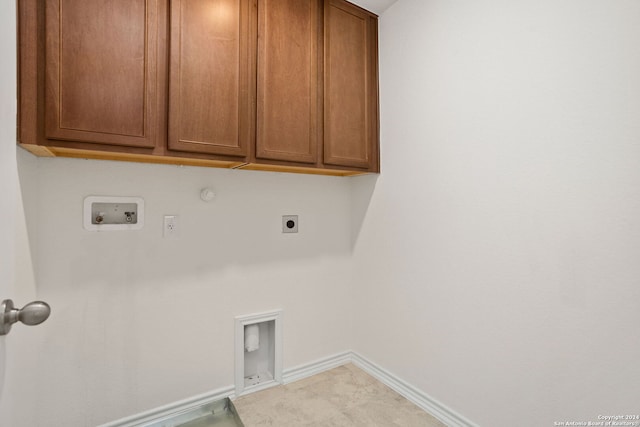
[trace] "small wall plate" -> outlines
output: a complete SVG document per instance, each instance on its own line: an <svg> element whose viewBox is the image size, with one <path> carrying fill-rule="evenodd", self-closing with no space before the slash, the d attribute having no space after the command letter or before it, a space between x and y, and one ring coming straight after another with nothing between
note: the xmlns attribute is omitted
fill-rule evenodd
<svg viewBox="0 0 640 427"><path fill-rule="evenodd" d="M282 215L282 233L298 233L298 227L299 223L298 219L298 215Z"/></svg>

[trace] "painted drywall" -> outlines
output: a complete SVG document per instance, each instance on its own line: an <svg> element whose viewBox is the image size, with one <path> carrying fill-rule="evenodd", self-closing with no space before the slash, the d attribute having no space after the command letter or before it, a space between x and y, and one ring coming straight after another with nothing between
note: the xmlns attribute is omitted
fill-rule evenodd
<svg viewBox="0 0 640 427"><path fill-rule="evenodd" d="M2 255L2 267L4 275L11 272L0 293L0 299L12 299L17 309L38 298L38 292L35 276L36 265L35 260L36 224L34 215L37 202L37 161L33 156L20 149L15 150L15 133L13 139L8 140L7 144L14 147L13 155L2 160L9 162L12 187L3 189L4 204L2 208L5 215L13 210L13 214L8 222L2 222L3 226L2 239L5 245L8 241L9 251L7 256ZM0 357L4 357L0 364L5 370L0 376L0 383L5 385L0 397L0 425L21 426L35 425L33 415L38 412L33 398L39 386L39 379L37 374L38 354L34 351L44 339L45 330L39 326L32 327L17 323L12 328L9 334L0 338ZM11 128L15 132L15 126L13 122Z"/></svg>
<svg viewBox="0 0 640 427"><path fill-rule="evenodd" d="M16 39L15 2L1 2L0 7L0 53L4 59L0 65L0 156L0 300L12 299L18 308L35 298L34 261L32 254L32 245L36 235L27 231L36 226L25 212L35 204L37 191L35 184L35 161L23 157L21 150L16 150ZM29 416L22 411L36 411L30 400L36 383L34 372L36 358L32 350L40 338L42 331L19 324L13 326L9 335L0 337L0 426L36 425L28 422L22 423ZM22 165L18 167L18 159L23 159Z"/></svg>
<svg viewBox="0 0 640 427"><path fill-rule="evenodd" d="M93 426L234 384L234 316L283 309L283 360L285 369L349 349L351 341L350 190L349 181L343 178L84 160L39 158L38 163L37 268L38 296L53 306L53 316L41 327L45 334L44 342L38 347L40 387L36 397L38 409L34 425ZM83 198L90 195L135 196L145 198L145 227L139 231L88 232L82 226ZM163 215L179 215L179 236L176 240L162 239ZM282 214L299 214L299 234L282 234ZM217 197L209 204L200 199L201 188L212 187Z"/></svg>
<svg viewBox="0 0 640 427"><path fill-rule="evenodd" d="M387 9L394 3L398 0L352 0L351 3L355 4L365 9L375 13L379 15L383 13Z"/></svg>
<svg viewBox="0 0 640 427"><path fill-rule="evenodd" d="M0 301L6 298L14 291L15 276L14 237L13 231L16 221L15 214L17 202L17 177L15 141L15 129L13 125L16 112L15 105L11 96L13 93L15 99L15 85L16 81L15 68L11 68L11 61L0 63L0 87L4 95L6 90L10 96L3 96L0 100L0 196L0 252ZM10 382L9 374L13 368L13 348L6 337L0 337L0 424L7 425L12 421L12 395L15 390L15 382ZM15 34L15 22L2 17L15 15L15 6L11 4L0 4L0 48L2 52L15 55L15 35L12 40L11 34ZM2 36L10 35L6 39Z"/></svg>
<svg viewBox="0 0 640 427"><path fill-rule="evenodd" d="M2 114L0 118L2 157L2 228L0 244L2 298L13 298L19 307L36 298L52 304L51 318L38 327L15 326L11 335L0 339L0 425L19 427L97 425L233 384L233 316L283 308L283 355L285 369L351 348L349 180L340 178L60 159L38 159L15 146L16 80L15 4L4 1L0 8L2 23ZM135 232L91 233L82 229L82 199L88 195L139 195L146 200L146 228ZM179 214L181 230L178 240L162 240L162 217L166 214ZM280 217L284 214L300 215L300 234L282 234ZM201 187L213 186L218 196L211 204L198 199Z"/></svg>
<svg viewBox="0 0 640 427"><path fill-rule="evenodd" d="M354 349L481 426L552 426L555 421L597 421L599 415L640 413L640 157L640 3L636 1L575 0L509 1L399 0L382 15L380 24L381 176L355 178L353 192L354 261L357 269L358 320Z"/></svg>
<svg viewBox="0 0 640 427"><path fill-rule="evenodd" d="M1 255L13 255L19 305L36 296L52 303L53 315L43 326L22 329L0 342L23 367L7 371L18 397L0 396L0 422L17 427L39 425L91 426L233 383L233 316L283 307L285 368L351 348L483 426L551 426L555 420L593 420L600 414L638 412L640 339L635 331L639 318L639 132L640 99L637 2L584 0L528 2L400 0L383 13L380 21L382 176L347 179L60 159L35 159L19 149L7 192L16 203L14 252L3 238ZM88 233L81 229L82 198L88 194L139 195L147 200L147 226L134 233ZM161 239L163 214L180 214L182 235L176 242ZM301 235L279 235L279 214L301 214ZM2 43L3 57L9 58L1 76L12 79L15 43ZM211 184L220 196L210 205L198 200L199 189ZM14 140L12 114L3 114L0 125L7 134L1 141ZM12 143L0 153L16 156ZM37 282L32 280L34 259L37 263ZM9 25L12 13L0 13ZM8 89L16 82L2 78Z"/></svg>

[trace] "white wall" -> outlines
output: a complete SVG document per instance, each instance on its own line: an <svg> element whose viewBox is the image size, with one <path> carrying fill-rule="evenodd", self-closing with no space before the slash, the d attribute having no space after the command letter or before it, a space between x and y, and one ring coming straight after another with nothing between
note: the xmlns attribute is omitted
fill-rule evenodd
<svg viewBox="0 0 640 427"><path fill-rule="evenodd" d="M3 96L0 102L0 274L0 301L7 298L14 291L15 276L14 231L16 220L15 214L17 201L17 171L15 159L16 154L15 143L15 93L16 89L15 62L8 61L0 63L0 88L3 94L7 91L9 96ZM0 424L6 425L12 421L12 395L15 389L13 382L9 383L8 374L13 367L12 363L13 349L8 342L8 336L0 337ZM15 5L1 3L0 8L0 48L2 52L15 57L15 21L3 17L15 13Z"/></svg>
<svg viewBox="0 0 640 427"><path fill-rule="evenodd" d="M15 270L19 306L36 296L53 304L52 318L37 328L24 327L0 342L0 352L11 342L18 368L10 370L17 395L11 402L2 396L0 420L14 426L51 425L86 426L95 425L233 383L233 316L277 308L284 308L284 368L352 348L483 426L549 426L556 420L590 420L601 414L638 412L640 343L640 285L640 126L640 4L634 1L575 0L524 2L503 1L399 0L381 16L382 176L350 179L60 159L37 159L19 150L16 169L11 159L9 194L17 200ZM132 233L90 233L81 229L82 198L90 194L143 196L147 203L147 226ZM161 239L162 215L179 214L183 232L179 241ZM301 214L301 233L296 236L279 234L281 214ZM15 87L10 43L2 47L9 87ZM220 196L210 205L198 200L198 190L213 185ZM3 115L2 129L14 126L10 115ZM352 336L351 311L359 322ZM37 260L37 282L31 277Z"/></svg>
<svg viewBox="0 0 640 427"><path fill-rule="evenodd" d="M41 385L37 395L37 411L33 425L89 426L99 424L230 385L234 383L234 316L283 308L284 369L350 349L351 340L350 269L349 181L342 178L127 163L38 158L38 297L49 302L53 311L50 319L40 327L47 338L38 350ZM146 202L146 224L143 230L127 232L86 232L82 227L82 199L89 195L142 196ZM179 215L181 231L179 240L162 239L162 223L164 214ZM281 217L284 213L300 215L300 234L281 234ZM201 187L213 186L218 196L212 203L201 202L199 195Z"/></svg>
<svg viewBox="0 0 640 427"><path fill-rule="evenodd" d="M398 0L352 0L351 3L355 4L363 8L379 15L381 14L388 8Z"/></svg>
<svg viewBox="0 0 640 427"><path fill-rule="evenodd" d="M21 150L16 151L16 37L15 2L0 2L0 53L3 58L0 68L0 180L0 300L12 299L18 308L32 300L36 294L34 276L34 261L32 255L32 244L35 240L35 235L27 231L35 225L25 211L35 203L37 191L35 184L35 160L23 157ZM35 357L32 350L34 345L39 340L40 332L18 324L13 327L10 334L0 337L0 425L15 426L19 425L23 415L20 411L35 411L30 398L35 383L34 372ZM17 158L24 160L19 168Z"/></svg>
<svg viewBox="0 0 640 427"><path fill-rule="evenodd" d="M515 1L399 0L382 15L380 28L382 175L378 178L364 177L354 180L354 234L359 306L355 350L482 426L547 426L556 421L595 421L598 414L639 413L640 373L640 77L640 1L570 0Z"/></svg>

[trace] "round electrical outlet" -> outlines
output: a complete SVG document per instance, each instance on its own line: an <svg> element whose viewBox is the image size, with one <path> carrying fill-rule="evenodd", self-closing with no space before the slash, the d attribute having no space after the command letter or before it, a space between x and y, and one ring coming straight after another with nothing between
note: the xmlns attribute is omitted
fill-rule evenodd
<svg viewBox="0 0 640 427"><path fill-rule="evenodd" d="M296 215L283 215L282 218L282 226L283 224L282 231L284 233L297 233L298 231L298 216Z"/></svg>

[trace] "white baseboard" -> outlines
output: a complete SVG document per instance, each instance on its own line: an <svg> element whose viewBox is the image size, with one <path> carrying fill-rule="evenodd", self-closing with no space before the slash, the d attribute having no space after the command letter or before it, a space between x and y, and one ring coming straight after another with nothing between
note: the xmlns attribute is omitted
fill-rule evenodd
<svg viewBox="0 0 640 427"><path fill-rule="evenodd" d="M232 399L236 397L234 384L225 387L143 412L98 426L99 427L150 427L161 424L163 420L179 416L194 409L217 400L223 399L228 397ZM303 379L351 362L351 352L348 351L321 359L319 359L313 362L284 370L283 375L283 383L286 384ZM262 388L252 388L250 392L258 391Z"/></svg>
<svg viewBox="0 0 640 427"><path fill-rule="evenodd" d="M284 384L288 384L323 372L352 362L352 352L348 351L317 360L309 363L284 370L283 379Z"/></svg>
<svg viewBox="0 0 640 427"><path fill-rule="evenodd" d="M288 369L283 370L283 383L288 384L326 371L349 363L353 364L392 389L445 424L449 427L478 427L477 425L420 390L353 351L347 351ZM235 399L235 386L231 385L226 387L209 392L125 418L102 425L97 427L145 427L160 426L163 420L175 417L208 403L225 398Z"/></svg>
<svg viewBox="0 0 640 427"><path fill-rule="evenodd" d="M167 419L179 416L194 409L206 404L229 397L233 399L236 388L233 385L215 390L159 407L147 411L98 426L99 427L142 427L151 426Z"/></svg>
<svg viewBox="0 0 640 427"><path fill-rule="evenodd" d="M352 352L352 363L395 391L402 396L450 427L479 427L463 416L459 414L417 388L413 386L356 353Z"/></svg>

